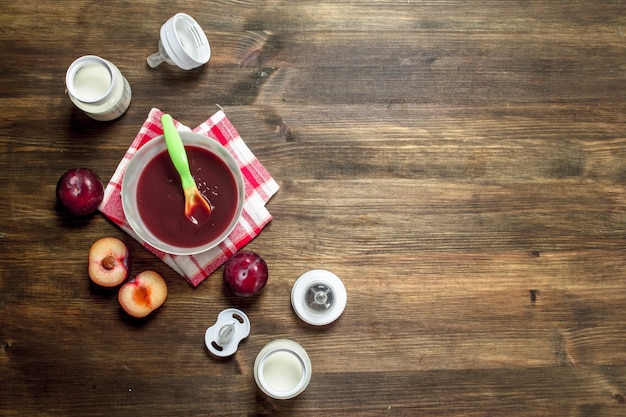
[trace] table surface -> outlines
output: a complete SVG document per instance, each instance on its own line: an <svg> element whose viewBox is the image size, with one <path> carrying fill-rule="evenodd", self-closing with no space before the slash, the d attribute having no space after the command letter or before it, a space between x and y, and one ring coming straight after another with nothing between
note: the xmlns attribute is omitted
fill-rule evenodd
<svg viewBox="0 0 626 417"><path fill-rule="evenodd" d="M623 416L626 412L626 65L626 3L613 1L284 1L50 1L4 1L0 24L0 352L0 416L233 416L278 414L306 416L377 415L482 416ZM281 187L267 205L274 219L246 248L260 253L268 263L271 277L262 294L249 300L231 296L223 287L221 267L195 289L102 215L74 219L56 208L55 183L67 169L86 165L107 181L152 108L164 110L191 127L199 124L216 111L219 104L249 146ZM170 291L165 305L145 320L132 320L120 309L115 292L94 288L87 277L87 253L92 242L105 235L124 239L132 254L131 275L150 268L163 275ZM65 93L64 74L74 58L95 53L115 63L133 87L132 106L119 120L94 122L73 106ZM290 338L305 347L314 366L310 386L299 396L287 402L268 398L256 387L253 376L254 357L269 341ZM212 54L209 64L188 72L166 64L151 70L145 58L156 50L160 25L176 12L187 12L201 24L211 42ZM301 273L318 268L330 270L341 278L348 292L348 304L340 319L326 327L309 326L297 318L290 305L290 289ZM216 360L204 346L204 333L223 308L241 308L250 318L252 331L232 358Z"/></svg>

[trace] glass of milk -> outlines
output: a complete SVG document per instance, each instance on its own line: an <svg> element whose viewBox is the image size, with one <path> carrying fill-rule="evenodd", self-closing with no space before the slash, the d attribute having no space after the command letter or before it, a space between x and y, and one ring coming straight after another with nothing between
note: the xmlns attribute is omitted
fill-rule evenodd
<svg viewBox="0 0 626 417"><path fill-rule="evenodd" d="M70 100L80 109L93 119L103 121L113 120L121 116L129 107L132 94L129 83L114 64L100 57L92 55L87 55L76 59L69 67L66 74L66 87Z"/></svg>
<svg viewBox="0 0 626 417"><path fill-rule="evenodd" d="M258 353L254 366L254 375L256 383L265 394L276 399L289 399L295 397L305 390L311 380L312 366L308 355L301 345L293 341L285 339L280 339L269 343Z"/></svg>

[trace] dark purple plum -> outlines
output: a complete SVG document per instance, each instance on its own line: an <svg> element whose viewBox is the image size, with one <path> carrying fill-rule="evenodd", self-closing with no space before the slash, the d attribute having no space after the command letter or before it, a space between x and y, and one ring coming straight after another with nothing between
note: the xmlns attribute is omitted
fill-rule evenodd
<svg viewBox="0 0 626 417"><path fill-rule="evenodd" d="M259 294L267 283L268 277L268 268L266 263L257 253L250 251L240 251L235 254L226 262L223 275L225 286L235 295L245 297L250 297Z"/></svg>
<svg viewBox="0 0 626 417"><path fill-rule="evenodd" d="M98 175L93 171L87 168L75 168L69 170L63 174L57 183L56 190L56 196L59 203L71 214L75 216L85 216L94 212L102 201L104 194L104 186Z"/></svg>

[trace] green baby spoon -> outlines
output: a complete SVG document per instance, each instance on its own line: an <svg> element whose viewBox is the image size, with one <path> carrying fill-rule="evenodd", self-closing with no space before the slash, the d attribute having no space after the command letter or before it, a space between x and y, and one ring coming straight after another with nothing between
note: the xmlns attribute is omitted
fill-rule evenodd
<svg viewBox="0 0 626 417"><path fill-rule="evenodd" d="M190 171L187 155L183 143L170 115L165 113L161 119L163 127L166 146L171 160L180 177L185 199L185 204L184 208L186 218L195 224L199 224L199 220L207 218L211 212L211 206L209 202L198 189L194 179Z"/></svg>

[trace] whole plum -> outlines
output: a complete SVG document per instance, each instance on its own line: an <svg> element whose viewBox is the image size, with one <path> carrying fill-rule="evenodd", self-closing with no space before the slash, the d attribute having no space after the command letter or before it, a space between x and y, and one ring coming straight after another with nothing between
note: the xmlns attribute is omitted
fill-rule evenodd
<svg viewBox="0 0 626 417"><path fill-rule="evenodd" d="M256 253L252 251L240 251L235 254L226 262L223 274L225 286L234 294L238 296L247 297L253 296L259 294L267 283L268 277L268 268L266 262Z"/></svg>
<svg viewBox="0 0 626 417"><path fill-rule="evenodd" d="M94 212L102 201L104 196L104 186L98 175L90 169L86 168L74 168L65 172L57 182L56 191L56 196L59 203L71 214L77 216L85 216Z"/></svg>

